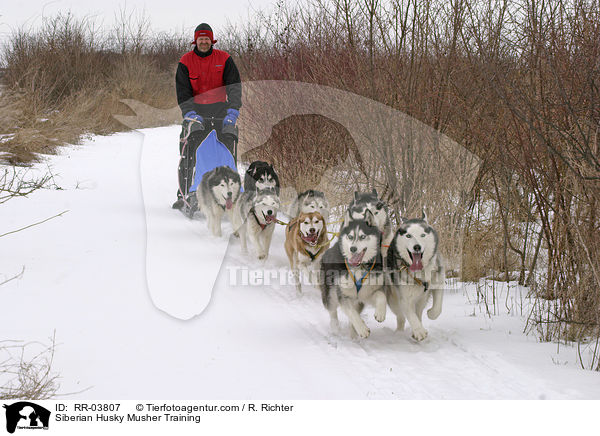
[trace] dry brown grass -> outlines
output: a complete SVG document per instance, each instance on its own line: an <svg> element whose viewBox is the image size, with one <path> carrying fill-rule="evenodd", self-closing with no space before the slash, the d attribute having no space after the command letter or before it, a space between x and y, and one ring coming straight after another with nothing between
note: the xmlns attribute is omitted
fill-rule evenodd
<svg viewBox="0 0 600 436"><path fill-rule="evenodd" d="M176 106L173 78L177 61L185 49L182 37L159 35L151 38L143 34L124 34L118 49L110 39L94 31L88 19L78 20L69 15L60 15L46 22L42 29L33 33L20 30L14 34L3 54L3 62L6 67L0 112L0 133L14 135L0 143L3 159L12 164L26 164L37 158L39 154L51 154L61 144L78 143L85 134L105 134L128 129L113 118L114 114L132 114L128 108L120 103L120 99L135 99L160 109ZM137 44L130 44L128 38L141 38Z"/></svg>

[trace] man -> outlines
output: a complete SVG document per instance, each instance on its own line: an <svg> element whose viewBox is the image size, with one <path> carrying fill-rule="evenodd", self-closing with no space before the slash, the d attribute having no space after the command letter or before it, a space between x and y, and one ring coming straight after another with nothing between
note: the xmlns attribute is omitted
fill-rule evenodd
<svg viewBox="0 0 600 436"><path fill-rule="evenodd" d="M176 88L177 98L184 120L180 141L180 154L185 146L186 150L179 166L179 189L177 195L177 200L172 207L180 210L184 205L184 199L188 194L187 190L192 184L193 170L195 166L195 154L197 148L212 129L216 130L218 138L233 154L234 140L230 135L223 135L222 128L235 126L239 113L242 92L239 72L233 60L227 52L212 48L215 43L211 27L205 22L196 27L194 35L194 49L181 57L176 74ZM204 124L204 130L195 130L188 136L187 125L190 121ZM212 118L221 118L213 121Z"/></svg>

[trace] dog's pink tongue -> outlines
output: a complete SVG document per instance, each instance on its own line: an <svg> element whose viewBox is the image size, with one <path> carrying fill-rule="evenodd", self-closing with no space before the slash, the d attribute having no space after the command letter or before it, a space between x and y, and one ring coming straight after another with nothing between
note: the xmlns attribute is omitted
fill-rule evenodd
<svg viewBox="0 0 600 436"><path fill-rule="evenodd" d="M413 261L409 269L412 272L416 271L421 270L423 269L422 260L422 254L420 253L412 253L412 261Z"/></svg>
<svg viewBox="0 0 600 436"><path fill-rule="evenodd" d="M355 254L351 256L350 260L350 264L353 266L355 266L359 265L362 261L363 257L365 253L365 250L364 250L359 253L355 253Z"/></svg>
<svg viewBox="0 0 600 436"><path fill-rule="evenodd" d="M317 234L310 234L308 235L303 237L303 239L307 242L312 244L316 243L318 236Z"/></svg>
<svg viewBox="0 0 600 436"><path fill-rule="evenodd" d="M231 198L227 198L226 201L226 209L230 210L232 208L233 204L233 203Z"/></svg>

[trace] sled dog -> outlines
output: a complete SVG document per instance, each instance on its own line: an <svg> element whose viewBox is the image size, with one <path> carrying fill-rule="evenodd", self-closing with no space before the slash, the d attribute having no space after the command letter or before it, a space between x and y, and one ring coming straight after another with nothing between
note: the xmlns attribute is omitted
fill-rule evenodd
<svg viewBox="0 0 600 436"><path fill-rule="evenodd" d="M196 194L199 209L206 217L209 230L216 236L222 236L221 223L224 213L228 214L230 221L232 220L233 207L240 194L241 182L240 175L228 166L220 166L204 174Z"/></svg>
<svg viewBox="0 0 600 436"><path fill-rule="evenodd" d="M297 290L300 294L302 292L300 280L300 270L302 270L307 276L313 278L309 268L319 264L319 260L329 247L329 241L327 235L327 229L325 220L319 212L311 212L309 213L302 213L296 218L290 221L286 229L285 249L290 263L290 268L293 274Z"/></svg>
<svg viewBox="0 0 600 436"><path fill-rule="evenodd" d="M291 218L296 217L301 213L319 212L323 216L326 221L329 218L330 206L323 192L311 189L310 189L299 194L290 207L288 214Z"/></svg>
<svg viewBox="0 0 600 436"><path fill-rule="evenodd" d="M412 336L415 340L420 341L426 338L428 333L422 325L422 313L430 296L434 296L432 306L427 312L429 319L435 319L441 314L444 283L445 283L445 267L442 257L438 251L438 236L436 232L428 223L425 215L420 219L411 219L402 221L393 238L387 258L387 272L388 276L387 297L390 308L397 318L397 329L403 331L406 319L412 328Z"/></svg>
<svg viewBox="0 0 600 436"><path fill-rule="evenodd" d="M233 228L240 236L242 251L247 254L247 237L251 240L257 252L258 259L264 259L268 257L272 237L275 227L277 213L280 208L280 200L275 190L272 188L258 191L245 191L240 196L234 207L233 220Z"/></svg>
<svg viewBox="0 0 600 436"><path fill-rule="evenodd" d="M378 198L377 190L373 189L371 193L363 193L355 192L353 201L349 204L346 216L354 219L358 219L365 216L365 211L370 210L374 217L376 226L380 230L382 237L382 257L385 261L390 243L394 235L387 205Z"/></svg>
<svg viewBox="0 0 600 436"><path fill-rule="evenodd" d="M244 179L244 191L253 191L274 188L278 196L280 192L280 186L279 179L272 165L263 161L253 161L250 165L245 174Z"/></svg>
<svg viewBox="0 0 600 436"><path fill-rule="evenodd" d="M380 231L374 224L374 216L367 210L365 219L351 219L341 228L339 238L335 245L327 250L322 257L319 281L321 287L322 301L330 316L331 326L335 331L339 325L337 311L339 305L349 319L351 337L367 338L371 332L359 314L367 303L375 305L375 319L379 322L385 321L386 309L385 283L380 253L381 237Z"/></svg>

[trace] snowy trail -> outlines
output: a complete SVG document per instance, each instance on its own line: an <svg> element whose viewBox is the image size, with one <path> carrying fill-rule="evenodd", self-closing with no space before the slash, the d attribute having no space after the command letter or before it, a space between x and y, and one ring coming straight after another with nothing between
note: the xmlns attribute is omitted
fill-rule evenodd
<svg viewBox="0 0 600 436"><path fill-rule="evenodd" d="M1 281L26 267L24 276L1 287L2 308L0 323L1 338L43 341L55 331L59 343L53 367L61 374L61 393L90 389L68 398L111 399L118 398L243 399L525 399L600 398L600 374L577 370L570 349L558 354L558 360L569 359L568 365L554 365L556 345L539 343L521 333L523 320L516 316L490 318L473 313L478 309L468 302L463 289L447 292L441 317L425 324L431 334L423 344L412 343L409 332L394 332L395 321L390 311L384 324L375 322L371 308L364 315L372 331L368 340L354 341L348 337L344 315L340 314L342 333L331 333L328 316L315 289L307 286L299 297L293 286L275 280L269 285L253 286L231 281L232 271L264 269L286 271L288 267L283 247L283 226L277 228L270 256L265 263L242 256L238 240L217 239L207 235L204 220L187 221L179 212L168 209L176 188L177 139L179 128L175 126L128 133L93 139L48 160L61 190L46 189L4 204L0 218L0 228L10 230L69 209L63 217L1 239ZM150 287L154 274L163 280L170 265L186 264L185 283L216 283L213 294L205 293L193 304L188 304L187 322L166 314L171 310L180 310L181 294L174 281L158 302ZM213 246L226 247L220 269L193 254L211 252ZM146 190L145 176L169 174L168 187ZM176 304L168 309L170 291ZM146 147L148 138L160 146ZM152 227L152 220L159 220L162 227ZM181 257L190 252L193 262ZM199 316L191 317L204 305Z"/></svg>
<svg viewBox="0 0 600 436"><path fill-rule="evenodd" d="M280 286L276 283L268 293L275 307L284 306L291 315L290 317L323 354L329 356L329 366L343 370L350 381L360 374L361 390L368 398L409 399L506 398L524 399L559 398L563 396L547 386L546 382L523 372L520 368L503 360L499 353L480 350L471 350L457 337L448 337L442 329L432 328L430 338L423 343L417 344L410 339L409 330L401 333L395 331L395 317L388 309L386 321L380 325L374 320L372 308L367 308L363 317L371 328L371 336L365 340L356 341L349 338L345 316L340 313L343 328L340 332L332 333L329 328L328 315L322 306L317 288L305 287L303 296L297 296L294 286ZM268 260L274 269L287 267L287 257L279 250ZM284 233L279 228L273 242L275 247L283 247ZM226 259L235 263L244 263L244 258Z"/></svg>

